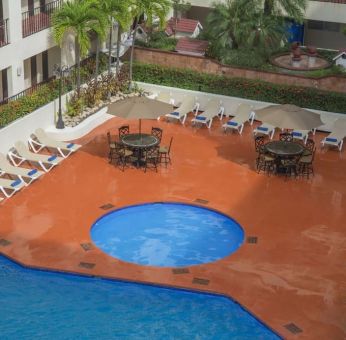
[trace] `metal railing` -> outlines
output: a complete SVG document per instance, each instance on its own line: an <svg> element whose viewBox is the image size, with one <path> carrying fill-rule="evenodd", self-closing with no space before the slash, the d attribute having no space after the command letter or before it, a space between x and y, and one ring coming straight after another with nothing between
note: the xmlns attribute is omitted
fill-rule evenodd
<svg viewBox="0 0 346 340"><path fill-rule="evenodd" d="M11 102L32 94L37 91L40 87L53 81L57 77L53 76L46 80L32 86L12 96L0 100L0 107ZM70 88L74 88L76 84L76 65L72 65L69 69L69 75L66 80L66 84L70 84ZM93 63L95 59L95 56L91 56L86 58L81 61L81 66L91 71L94 67ZM86 72L88 73L82 72L81 79L81 83L87 82L93 76L93 72Z"/></svg>
<svg viewBox="0 0 346 340"><path fill-rule="evenodd" d="M45 29L51 26L51 19L52 15L55 11L61 7L62 0L57 0L47 4L22 13L22 32L23 38Z"/></svg>
<svg viewBox="0 0 346 340"><path fill-rule="evenodd" d="M0 20L0 47L2 47L8 44L9 44L8 29L8 19L4 19L6 20Z"/></svg>

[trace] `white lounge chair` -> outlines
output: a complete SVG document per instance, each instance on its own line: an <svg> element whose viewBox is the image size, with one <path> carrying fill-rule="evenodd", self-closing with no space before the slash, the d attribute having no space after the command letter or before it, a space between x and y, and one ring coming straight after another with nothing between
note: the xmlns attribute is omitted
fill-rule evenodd
<svg viewBox="0 0 346 340"><path fill-rule="evenodd" d="M293 139L296 139L301 140L306 144L309 134L310 131L308 130L295 130L291 132Z"/></svg>
<svg viewBox="0 0 346 340"><path fill-rule="evenodd" d="M8 155L14 166L18 166L26 161L30 163L30 162L34 162L39 164L42 169L46 172L50 171L52 168L60 163L62 159L56 155L46 155L36 154L30 151L24 143L20 141L15 143L15 147L9 150Z"/></svg>
<svg viewBox="0 0 346 340"><path fill-rule="evenodd" d="M163 92L159 92L157 96L155 98L156 100L164 102L170 104L174 105L174 99L171 98L171 93L162 91Z"/></svg>
<svg viewBox="0 0 346 340"><path fill-rule="evenodd" d="M192 96L188 96L183 99L183 100L180 106L173 112L169 114L166 114L165 117L178 120L183 124L184 124L187 117L188 113L192 112L197 113L198 111L199 106L196 102L194 97Z"/></svg>
<svg viewBox="0 0 346 340"><path fill-rule="evenodd" d="M265 135L269 136L270 139L272 139L274 135L275 131L275 127L269 124L263 124L255 128L253 132L255 136L259 134L261 135Z"/></svg>
<svg viewBox="0 0 346 340"><path fill-rule="evenodd" d="M214 117L220 115L220 121L223 117L224 112L224 108L221 104L219 100L210 100L207 104L204 112L192 119L191 121L193 125L200 124L204 124L210 129Z"/></svg>
<svg viewBox="0 0 346 340"><path fill-rule="evenodd" d="M339 151L342 151L343 141L346 136L346 119L344 118L340 118L335 121L332 128L331 132L327 137L323 138L321 142L323 148L325 145L329 145L338 147Z"/></svg>
<svg viewBox="0 0 346 340"><path fill-rule="evenodd" d="M9 163L5 155L1 153L0 154L0 175L7 174L16 176L23 181L26 186L27 186L33 181L39 178L39 177L44 173L36 169L28 169L14 166Z"/></svg>
<svg viewBox="0 0 346 340"><path fill-rule="evenodd" d="M28 142L34 152L37 153L44 148L53 149L57 150L63 158L67 157L72 153L78 150L82 146L74 143L69 143L58 141L48 136L43 129L40 128L35 130L35 133L30 136Z"/></svg>
<svg viewBox="0 0 346 340"><path fill-rule="evenodd" d="M0 190L6 198L7 198L11 197L14 193L18 191L22 188L23 188L25 184L24 183L21 179L13 180L6 179L0 178Z"/></svg>
<svg viewBox="0 0 346 340"><path fill-rule="evenodd" d="M237 107L236 113L235 111L234 117L222 126L226 133L227 129L235 130L239 132L241 135L243 130L245 122L249 121L252 126L255 117L255 113L254 113L252 108L253 107L248 104L242 103Z"/></svg>

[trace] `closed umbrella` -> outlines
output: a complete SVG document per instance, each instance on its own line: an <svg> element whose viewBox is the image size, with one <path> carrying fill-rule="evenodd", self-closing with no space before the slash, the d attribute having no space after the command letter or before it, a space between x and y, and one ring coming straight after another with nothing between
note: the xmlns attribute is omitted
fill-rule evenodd
<svg viewBox="0 0 346 340"><path fill-rule="evenodd" d="M257 110L255 110L256 118L263 122L282 129L305 130L310 130L318 127L324 124L321 120L319 114L299 107L295 105L287 104L282 105L271 105L267 107Z"/></svg>
<svg viewBox="0 0 346 340"><path fill-rule="evenodd" d="M128 119L139 119L139 132L141 135L141 119L156 119L163 115L173 112L173 105L169 104L142 96L133 96L117 102L113 103L108 106L108 113L116 116Z"/></svg>

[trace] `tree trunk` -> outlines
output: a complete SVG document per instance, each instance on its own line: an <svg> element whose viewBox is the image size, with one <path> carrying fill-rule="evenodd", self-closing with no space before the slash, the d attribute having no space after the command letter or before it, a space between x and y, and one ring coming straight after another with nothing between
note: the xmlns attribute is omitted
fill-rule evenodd
<svg viewBox="0 0 346 340"><path fill-rule="evenodd" d="M264 3L264 15L268 16L272 14L273 8L273 0L265 0Z"/></svg>
<svg viewBox="0 0 346 340"><path fill-rule="evenodd" d="M129 77L130 81L129 88L132 89L132 75L133 61L133 57L135 42L137 29L139 18L140 17L137 17L135 23L133 34L130 58L130 64Z"/></svg>
<svg viewBox="0 0 346 340"><path fill-rule="evenodd" d="M111 54L112 46L112 36L113 34L112 23L111 23L109 35L109 48L108 46L109 51L108 66L108 76L112 75L111 74L111 62L112 58Z"/></svg>
<svg viewBox="0 0 346 340"><path fill-rule="evenodd" d="M99 45L100 43L98 35L97 34L96 42L97 46L96 44L96 53L95 70L95 79L96 81L99 73L99 57L100 47Z"/></svg>
<svg viewBox="0 0 346 340"><path fill-rule="evenodd" d="M80 95L81 77L80 67L81 67L80 47L78 38L76 38L76 50L77 68L77 92L78 98Z"/></svg>
<svg viewBox="0 0 346 340"><path fill-rule="evenodd" d="M121 37L122 31L120 25L118 24L117 41L117 57L116 70L116 74L118 77L120 70L120 53L121 41Z"/></svg>

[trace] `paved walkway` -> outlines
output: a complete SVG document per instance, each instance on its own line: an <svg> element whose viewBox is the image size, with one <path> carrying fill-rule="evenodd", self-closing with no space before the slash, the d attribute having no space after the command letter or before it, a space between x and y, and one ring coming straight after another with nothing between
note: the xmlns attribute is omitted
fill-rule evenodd
<svg viewBox="0 0 346 340"><path fill-rule="evenodd" d="M256 157L250 126L246 127L242 136L222 133L219 122L215 121L212 131L192 128L188 122L186 127L173 123L143 121L143 131L150 131L152 124L164 128L163 143L168 144L170 137L174 137L172 149L173 165L158 172L129 169L123 172L108 163L105 133L109 130L115 133L124 120L113 118L82 139L84 147L38 181L0 205L0 252L21 263L29 266L99 276L211 291L229 295L286 338L313 339L342 339L346 338L345 306L346 278L346 151L318 151L314 165L315 175L312 179L288 179L256 173L254 167ZM145 267L120 261L110 257L95 247L90 238L90 228L95 220L109 210L101 209L106 205L120 207L142 202L173 201L194 203L196 199L205 200L205 205L230 215L242 225L247 237L257 237L257 243L245 243L236 253L214 263L189 267L187 273L177 274L170 268ZM291 324L291 330L302 331L295 335L284 326ZM136 131L138 122L131 122L131 130ZM317 146L323 135L316 135Z"/></svg>

